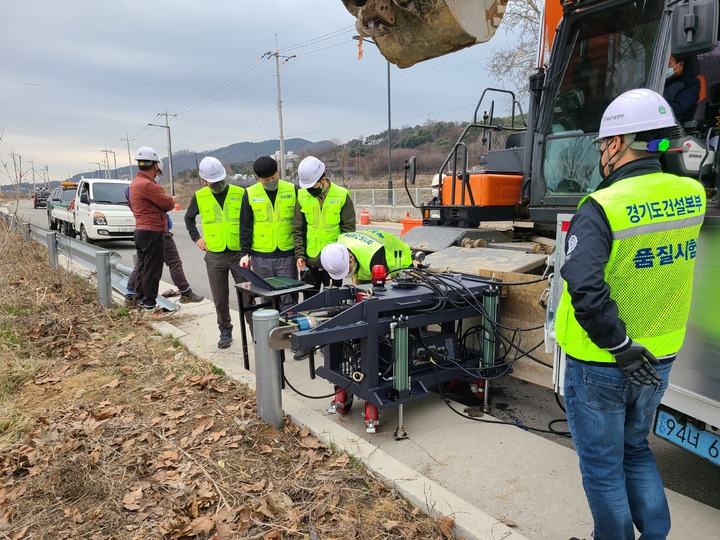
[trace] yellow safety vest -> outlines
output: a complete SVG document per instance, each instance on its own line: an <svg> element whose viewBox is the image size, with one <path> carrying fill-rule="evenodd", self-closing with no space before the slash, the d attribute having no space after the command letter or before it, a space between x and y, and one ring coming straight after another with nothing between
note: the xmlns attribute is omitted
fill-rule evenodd
<svg viewBox="0 0 720 540"><path fill-rule="evenodd" d="M245 189L237 186L229 185L223 208L220 207L213 193L207 186L199 190L195 194L198 206L199 214L202 220L203 234L208 251L215 252L221 252L227 249L235 251L240 251L240 215L242 199Z"/></svg>
<svg viewBox="0 0 720 540"><path fill-rule="evenodd" d="M392 271L401 268L406 268L412 264L412 256L409 246L393 235L382 231L370 230L366 230L340 234L336 241L346 246L353 254L357 261L356 272L358 279L366 281L372 278L371 262L373 257L379 250L384 248L388 269Z"/></svg>
<svg viewBox="0 0 720 540"><path fill-rule="evenodd" d="M341 212L349 193L346 189L331 183L321 208L317 198L310 195L306 189L300 189L298 193L298 203L307 223L306 253L308 257L313 258L317 257L325 246L336 241L341 231Z"/></svg>
<svg viewBox="0 0 720 540"><path fill-rule="evenodd" d="M690 306L693 274L699 231L704 218L706 198L703 186L693 179L662 173L654 173L617 182L584 198L579 207L590 197L601 205L609 221L613 239L610 256L605 268L605 279L610 287L610 296L617 304L620 318L625 322L628 336L646 347L657 357L669 356L677 352L683 343ZM610 363L615 361L611 353L595 345L576 320L566 284L557 310L555 328L557 341L567 354L581 360Z"/></svg>
<svg viewBox="0 0 720 540"><path fill-rule="evenodd" d="M285 251L293 249L293 218L296 201L296 192L293 184L280 179L278 186L274 208L264 188L262 183L258 182L247 189L248 200L253 212L253 228L252 251L264 253L271 253L278 249Z"/></svg>

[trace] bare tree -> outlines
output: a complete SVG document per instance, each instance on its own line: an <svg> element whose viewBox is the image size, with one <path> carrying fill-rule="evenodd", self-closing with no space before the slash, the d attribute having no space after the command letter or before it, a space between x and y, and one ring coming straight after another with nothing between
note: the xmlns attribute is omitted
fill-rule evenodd
<svg viewBox="0 0 720 540"><path fill-rule="evenodd" d="M535 68L543 0L509 0L501 25L506 35L513 38L505 46L492 49L488 71L494 78L507 84L515 93L518 100L523 101L528 91L528 85L529 77Z"/></svg>

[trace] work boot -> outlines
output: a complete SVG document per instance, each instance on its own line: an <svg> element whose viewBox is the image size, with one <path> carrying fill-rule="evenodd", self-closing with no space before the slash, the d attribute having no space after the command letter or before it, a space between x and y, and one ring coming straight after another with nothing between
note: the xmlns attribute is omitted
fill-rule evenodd
<svg viewBox="0 0 720 540"><path fill-rule="evenodd" d="M233 340L232 335L232 330L228 329L225 329L220 331L220 338L218 342L218 349L224 349L229 347Z"/></svg>
<svg viewBox="0 0 720 540"><path fill-rule="evenodd" d="M309 357L311 350L310 348L304 348L306 349L301 349L295 352L293 356L294 360L299 361L303 360Z"/></svg>
<svg viewBox="0 0 720 540"><path fill-rule="evenodd" d="M195 303L200 302L204 300L204 296L199 295L195 293L191 289L184 293L181 293L181 298L180 296L179 302L184 304L187 303Z"/></svg>

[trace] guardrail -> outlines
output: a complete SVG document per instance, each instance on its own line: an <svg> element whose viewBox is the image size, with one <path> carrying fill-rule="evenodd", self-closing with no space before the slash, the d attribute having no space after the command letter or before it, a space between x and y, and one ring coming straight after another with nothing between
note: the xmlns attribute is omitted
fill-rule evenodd
<svg viewBox="0 0 720 540"><path fill-rule="evenodd" d="M112 288L124 296L127 290L127 283L133 268L121 263L122 258L117 252L103 249L66 236L59 235L56 231L48 231L21 220L11 213L0 213L7 223L10 231L21 230L26 241L34 240L48 248L49 267L54 269L59 267L59 259L61 255L95 273L97 278L98 294L98 302L107 309L113 306L112 295ZM176 304L159 295L156 302L163 307L170 310L178 309Z"/></svg>

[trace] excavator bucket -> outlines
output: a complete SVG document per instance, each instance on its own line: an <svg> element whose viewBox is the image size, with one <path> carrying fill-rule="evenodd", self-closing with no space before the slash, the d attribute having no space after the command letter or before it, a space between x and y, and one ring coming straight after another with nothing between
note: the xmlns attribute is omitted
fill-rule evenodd
<svg viewBox="0 0 720 540"><path fill-rule="evenodd" d="M347 10L356 17L356 28L361 37L372 38L386 59L401 68L409 67L421 61L441 56L457 50L487 41L493 36L504 14L507 0L342 0Z"/></svg>

